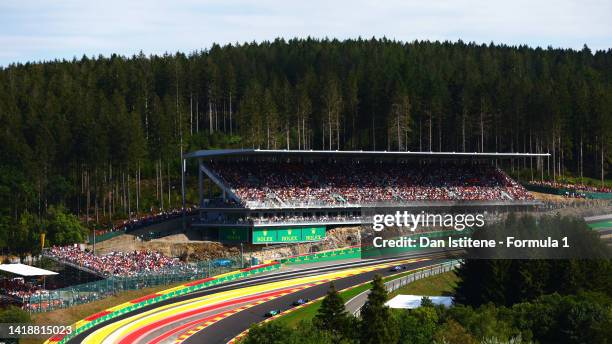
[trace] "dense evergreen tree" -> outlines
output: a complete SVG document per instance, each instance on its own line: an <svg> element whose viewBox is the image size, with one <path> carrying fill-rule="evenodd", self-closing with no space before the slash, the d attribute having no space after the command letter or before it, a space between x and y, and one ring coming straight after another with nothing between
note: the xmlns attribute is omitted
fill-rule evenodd
<svg viewBox="0 0 612 344"><path fill-rule="evenodd" d="M314 325L321 330L330 332L335 342L339 342L344 337L349 338L354 337L349 334L354 330L350 327L352 322L345 308L344 301L337 291L333 282L331 282L327 295L322 300L321 306L318 310L313 322Z"/></svg>
<svg viewBox="0 0 612 344"><path fill-rule="evenodd" d="M12 65L0 69L0 192L0 227L16 225L25 211L42 219L50 206L60 204L89 222L102 223L153 208L164 209L177 206L180 152L198 149L254 147L265 148L484 151L532 151L552 153L551 161L511 161L509 169L530 169L531 175L557 177L568 173L598 179L609 177L612 149L612 51L575 50L466 43L416 41L407 43L383 39L354 40L278 39L271 42L218 46L198 52L126 57L115 55ZM144 196L143 186L156 191Z"/></svg>
<svg viewBox="0 0 612 344"><path fill-rule="evenodd" d="M391 315L390 309L385 304L388 299L388 294L381 276L377 274L372 283L372 287L366 302L362 308L361 313L361 320L360 343L369 344L379 344L392 343L396 342L399 336L398 327Z"/></svg>
<svg viewBox="0 0 612 344"><path fill-rule="evenodd" d="M476 307L456 304L449 308L442 306L434 306L428 298L423 298L421 307L413 309L388 309L383 306L386 295L381 278L377 277L373 285L367 307L362 310L362 317L355 320L361 329L361 335L357 338L335 336L331 327L322 327L318 316L311 322L304 319L293 328L287 326L282 318L260 325L254 325L242 342L252 344L285 343L344 343L427 344L431 343L482 344L504 343L527 344L535 343L550 344L609 343L612 332L612 299L604 292L580 292L566 295L552 294L539 296L529 301L516 303L510 307L496 305L492 303ZM490 275L483 275L483 281Z"/></svg>
<svg viewBox="0 0 612 344"><path fill-rule="evenodd" d="M493 250L471 248L467 250L468 257L477 259L466 259L457 272L459 279L455 292L455 302L474 306L490 303L509 306L518 303L532 300L543 295L555 293L567 295L582 291L602 292L612 297L612 265L610 248L579 219L560 217L540 217L537 222L532 216L515 217L510 215L504 223L484 228L473 234L476 239L483 233L494 233L494 240L504 240L508 236L514 236L518 238L529 238L530 234L557 237L567 236L574 247L569 256L555 256L562 248L525 250L518 254L519 248L510 248L495 259L481 259L477 258L496 258L481 252L493 252L497 255L504 250L497 248ZM526 258L548 258L564 258L563 259L526 259ZM540 256L541 251L547 251L548 256ZM506 259L514 257L523 259ZM535 251L536 256L530 256Z"/></svg>

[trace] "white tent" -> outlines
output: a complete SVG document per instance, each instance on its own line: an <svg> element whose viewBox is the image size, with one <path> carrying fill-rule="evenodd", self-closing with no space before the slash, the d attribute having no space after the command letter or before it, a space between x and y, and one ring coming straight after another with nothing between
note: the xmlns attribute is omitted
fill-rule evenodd
<svg viewBox="0 0 612 344"><path fill-rule="evenodd" d="M0 271L2 271L17 275L24 277L47 276L53 275L57 275L59 273L51 271L31 266L23 264L17 263L19 264L0 264Z"/></svg>
<svg viewBox="0 0 612 344"><path fill-rule="evenodd" d="M385 304L391 308L408 309L414 309L420 307L423 296L419 295L397 295ZM452 304L452 297L442 296L427 296L435 305L443 305L449 308Z"/></svg>

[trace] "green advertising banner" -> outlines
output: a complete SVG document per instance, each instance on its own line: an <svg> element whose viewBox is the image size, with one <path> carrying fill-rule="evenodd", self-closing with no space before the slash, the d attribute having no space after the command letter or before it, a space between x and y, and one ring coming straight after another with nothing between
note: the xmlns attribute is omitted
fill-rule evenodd
<svg viewBox="0 0 612 344"><path fill-rule="evenodd" d="M273 243L277 242L277 231L275 230L260 228L253 228L253 232L252 243L256 244Z"/></svg>
<svg viewBox="0 0 612 344"><path fill-rule="evenodd" d="M298 242L302 241L302 232L300 228L288 228L286 229L277 229L277 241L283 243L287 243Z"/></svg>
<svg viewBox="0 0 612 344"><path fill-rule="evenodd" d="M219 240L223 242L248 242L248 236L249 232L248 228L219 228Z"/></svg>
<svg viewBox="0 0 612 344"><path fill-rule="evenodd" d="M252 243L256 244L273 243L290 243L310 241L318 241L324 239L326 236L326 232L325 227L304 227L300 228L254 228L253 231Z"/></svg>
<svg viewBox="0 0 612 344"><path fill-rule="evenodd" d="M316 241L324 239L326 236L326 232L325 227L313 227L311 228L302 228L302 240L305 241Z"/></svg>

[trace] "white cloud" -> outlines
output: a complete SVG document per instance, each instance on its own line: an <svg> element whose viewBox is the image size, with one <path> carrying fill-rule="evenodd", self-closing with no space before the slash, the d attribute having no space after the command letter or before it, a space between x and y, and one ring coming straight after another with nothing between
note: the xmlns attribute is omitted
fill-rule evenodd
<svg viewBox="0 0 612 344"><path fill-rule="evenodd" d="M8 0L0 3L0 66L11 62L110 53L132 54L142 50L147 53L160 53L179 50L187 52L208 47L214 42L222 43L311 36L315 37L346 38L381 36L402 40L427 39L442 39L529 45L579 48L585 43L595 49L607 49L612 41L612 24L608 17L612 12L612 3L608 1L586 0L499 1L451 0L410 1L390 0L385 1L363 0L313 1L252 0L203 1L187 0L163 1L85 1L81 0L33 1Z"/></svg>

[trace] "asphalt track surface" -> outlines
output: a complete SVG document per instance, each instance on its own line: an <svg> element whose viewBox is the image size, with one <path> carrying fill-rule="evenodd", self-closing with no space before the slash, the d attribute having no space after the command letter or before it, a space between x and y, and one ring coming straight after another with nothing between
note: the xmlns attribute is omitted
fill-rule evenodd
<svg viewBox="0 0 612 344"><path fill-rule="evenodd" d="M301 298L315 299L325 295L329 287L329 283L326 283L312 287L284 296L280 297L237 313L213 324L196 333L183 342L185 344L199 344L203 343L218 344L225 344L230 340L245 330L249 328L251 324L262 322L266 319L265 313L272 309L280 309L282 312L292 307L292 302ZM377 273L385 276L399 273L397 272L391 272L389 268L385 268L336 280L334 282L338 290L344 289L358 284L371 281ZM407 270L412 270L440 263L441 261L437 259L404 264Z"/></svg>
<svg viewBox="0 0 612 344"><path fill-rule="evenodd" d="M220 292L239 289L244 287L279 281L289 280L301 277L311 276L363 266L374 265L412 258L424 258L441 254L432 252L405 255L400 257L366 260L322 266L309 267L302 270L288 271L271 273L250 278L231 282L199 291L179 297L169 299L117 317L92 328L72 338L68 343L81 343L88 335L105 326L143 312L174 303ZM271 309L279 309L284 310L290 307L291 303L298 298L306 298L313 299L324 295L328 288L328 283L312 287L272 300L237 313L214 324L205 328L188 339L184 343L219 343L223 344L246 329L253 323L258 323L265 319L264 314ZM340 279L335 281L338 288L342 289L371 280L376 273L387 275L392 273L386 268ZM437 260L429 260L404 265L409 269L414 269L425 266L435 264Z"/></svg>

